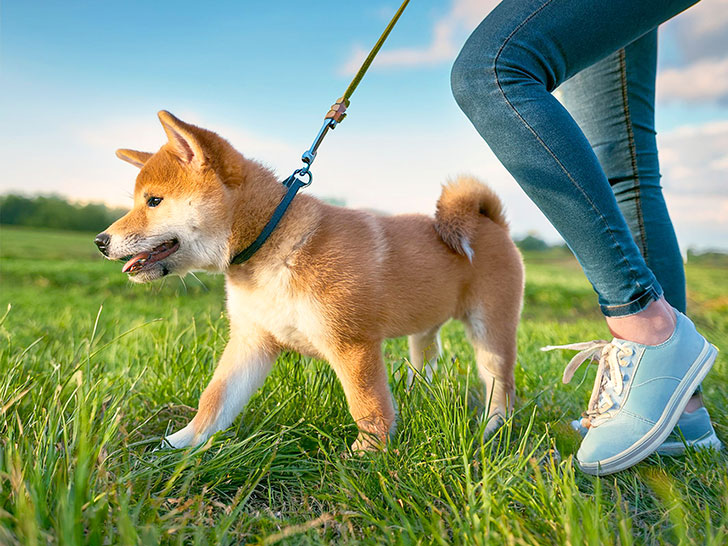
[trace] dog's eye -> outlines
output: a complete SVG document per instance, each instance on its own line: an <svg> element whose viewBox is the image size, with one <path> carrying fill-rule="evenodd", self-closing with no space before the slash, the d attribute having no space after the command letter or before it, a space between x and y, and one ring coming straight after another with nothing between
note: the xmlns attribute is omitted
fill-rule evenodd
<svg viewBox="0 0 728 546"><path fill-rule="evenodd" d="M151 208L156 207L162 202L163 198L159 197L149 197L146 202L147 206Z"/></svg>

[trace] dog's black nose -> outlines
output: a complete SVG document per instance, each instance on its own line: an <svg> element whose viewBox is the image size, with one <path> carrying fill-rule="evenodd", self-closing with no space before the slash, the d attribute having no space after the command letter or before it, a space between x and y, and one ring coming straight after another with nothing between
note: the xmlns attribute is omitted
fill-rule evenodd
<svg viewBox="0 0 728 546"><path fill-rule="evenodd" d="M110 237L107 233L103 232L96 236L94 241L100 251L106 256L108 256L108 246L110 242Z"/></svg>

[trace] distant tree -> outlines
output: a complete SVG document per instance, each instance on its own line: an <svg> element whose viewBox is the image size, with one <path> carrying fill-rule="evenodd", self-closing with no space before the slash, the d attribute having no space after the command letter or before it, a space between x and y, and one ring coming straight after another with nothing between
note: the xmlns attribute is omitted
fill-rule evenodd
<svg viewBox="0 0 728 546"><path fill-rule="evenodd" d="M84 231L101 231L125 213L123 209L110 208L102 204L90 204L82 205L70 202L60 196L41 196L29 197L13 194L0 196L0 224Z"/></svg>
<svg viewBox="0 0 728 546"><path fill-rule="evenodd" d="M322 198L322 200L327 203L331 205L343 207L346 206L346 202L343 198L333 197L326 197Z"/></svg>
<svg viewBox="0 0 728 546"><path fill-rule="evenodd" d="M724 249L706 249L698 250L692 247L687 249L686 261L691 263L716 267L724 268L728 267L728 252Z"/></svg>
<svg viewBox="0 0 728 546"><path fill-rule="evenodd" d="M32 200L18 195L7 195L0 198L0 223L11 224L20 224L26 220L31 215L33 208Z"/></svg>
<svg viewBox="0 0 728 546"><path fill-rule="evenodd" d="M544 251L549 249L549 245L544 241L537 237L531 234L530 234L518 241L516 241L517 246L523 251Z"/></svg>

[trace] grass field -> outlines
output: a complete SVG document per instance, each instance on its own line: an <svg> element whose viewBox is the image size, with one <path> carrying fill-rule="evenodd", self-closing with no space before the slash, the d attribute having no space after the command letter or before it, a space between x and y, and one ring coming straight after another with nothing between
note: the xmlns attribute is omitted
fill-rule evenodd
<svg viewBox="0 0 728 546"><path fill-rule="evenodd" d="M692 543L721 545L728 543L728 454L713 451L693 452L676 459L652 457L631 470L599 479L582 474L572 461L580 440L567 424L585 408L595 371L579 372L570 386L559 381L569 355L539 352L540 346L602 338L609 335L595 308L595 296L573 259L558 253L526 255L528 281L519 345L517 412L507 426L483 445L483 396L474 372L472 353L459 324L450 322L443 330L444 356L431 386L419 380L410 391L393 377L390 382L400 411L398 433L386 452L351 458L347 447L357 435L339 384L327 364L291 354L282 355L267 382L233 426L196 451L155 450L163 433L186 424L226 342L222 277L203 276L142 286L129 284L118 265L100 260L90 235L1 228L0 317L7 311L0 325L0 544L317 543L595 544ZM688 263L689 311L701 331L722 351L704 386L707 404L721 440L728 441L728 265ZM385 344L386 359L394 371L405 364L406 341L398 338ZM554 445L562 453L561 463L543 455Z"/></svg>

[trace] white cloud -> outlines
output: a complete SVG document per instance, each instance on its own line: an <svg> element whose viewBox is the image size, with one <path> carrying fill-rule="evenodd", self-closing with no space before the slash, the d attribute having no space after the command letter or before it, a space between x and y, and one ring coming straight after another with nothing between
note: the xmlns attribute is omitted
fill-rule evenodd
<svg viewBox="0 0 728 546"><path fill-rule="evenodd" d="M452 22L447 20L436 23L433 31L434 35L432 43L424 48L403 48L391 50L384 50L379 53L375 61L378 67L384 67L433 65L453 58L457 50L453 42L452 35L454 30ZM341 72L348 75L355 74L370 51L357 46L349 59L342 68Z"/></svg>
<svg viewBox="0 0 728 546"><path fill-rule="evenodd" d="M658 72L657 90L658 100L665 102L680 102L700 104L709 103L722 103L728 101L728 0L713 0L709 2L700 2L666 24L661 31L668 40L672 38L676 43L678 56L670 67Z"/></svg>
<svg viewBox="0 0 728 546"><path fill-rule="evenodd" d="M679 100L697 102L717 100L728 97L728 56L721 59L705 59L680 68L672 68L661 71L658 75L657 88L657 94L658 100L667 101Z"/></svg>
<svg viewBox="0 0 728 546"><path fill-rule="evenodd" d="M662 177L665 197L682 247L690 246L728 248L728 169L728 120L689 126L684 126L658 136Z"/></svg>
<svg viewBox="0 0 728 546"><path fill-rule="evenodd" d="M683 13L668 24L674 26L683 55L686 61L691 62L704 58L713 58L723 56L728 52L728 0L712 0L708 2L700 2Z"/></svg>
<svg viewBox="0 0 728 546"><path fill-rule="evenodd" d="M722 33L728 25L728 0L711 0L711 1L698 4L696 7L688 11L683 15L686 21L690 21L697 35L712 34Z"/></svg>
<svg viewBox="0 0 728 546"><path fill-rule="evenodd" d="M728 178L728 120L683 127L658 135L661 168L665 190L673 194L708 195L718 198L728 199L728 186L725 182Z"/></svg>
<svg viewBox="0 0 728 546"><path fill-rule="evenodd" d="M696 196L684 195L676 196L666 193L665 198L683 255L688 248L694 248L699 250L718 249L724 252L728 250L728 198L717 199L712 196Z"/></svg>
<svg viewBox="0 0 728 546"><path fill-rule="evenodd" d="M393 49L382 48L374 62L378 67L406 67L432 65L453 60L468 33L472 31L483 18L498 4L500 0L454 0L450 11L434 25L432 40L427 46ZM358 45L342 67L341 72L348 75L353 74L358 70L369 51Z"/></svg>

